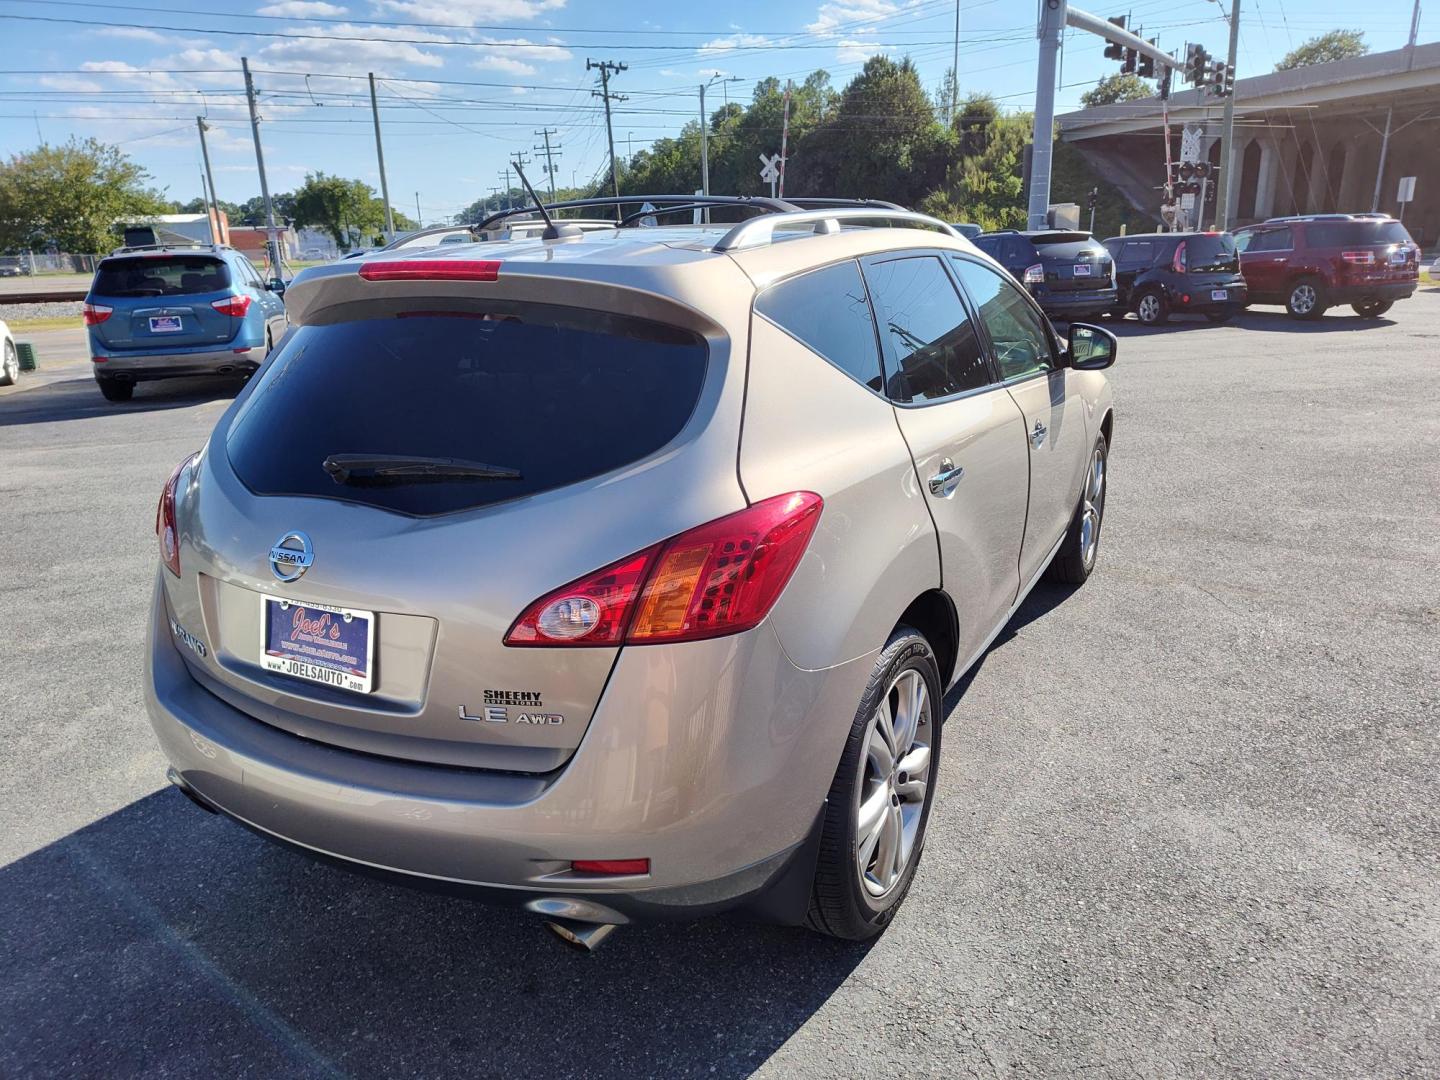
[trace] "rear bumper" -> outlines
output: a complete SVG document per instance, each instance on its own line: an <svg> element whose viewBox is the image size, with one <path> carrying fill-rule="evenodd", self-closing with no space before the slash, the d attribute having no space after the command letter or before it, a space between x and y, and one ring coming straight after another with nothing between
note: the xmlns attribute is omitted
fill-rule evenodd
<svg viewBox="0 0 1440 1080"><path fill-rule="evenodd" d="M96 379L113 379L117 381L144 381L167 378L206 375L241 375L255 371L265 357L264 346L249 347L228 347L222 350L160 354L92 354L92 368Z"/></svg>
<svg viewBox="0 0 1440 1080"><path fill-rule="evenodd" d="M1189 312L1201 313L1214 312L1246 306L1250 303L1248 288L1244 282L1187 283L1184 289L1168 289L1168 296L1173 311L1178 313ZM1222 299L1215 299L1213 294L1223 289L1227 295Z"/></svg>
<svg viewBox="0 0 1440 1080"><path fill-rule="evenodd" d="M819 672L792 666L768 623L745 635L677 645L624 650L581 745L565 767L549 774L527 775L433 766L343 750L294 736L253 719L207 690L173 643L163 591L157 580L147 660L146 703L153 727L178 781L204 804L267 836L318 857L429 889L456 891L596 922L688 917L745 905L783 922L803 919L813 865L815 828L874 655ZM568 868L572 859L650 858L651 874L624 878L575 877Z"/></svg>
<svg viewBox="0 0 1440 1080"><path fill-rule="evenodd" d="M1062 293L1043 291L1032 295L1047 315L1073 315L1096 314L1113 309L1117 302L1117 289L1113 288Z"/></svg>
<svg viewBox="0 0 1440 1080"><path fill-rule="evenodd" d="M1419 281L1412 280L1407 282L1347 285L1335 286L1329 290L1327 299L1336 304L1348 304L1362 302L1385 301L1394 301L1409 298L1416 290Z"/></svg>

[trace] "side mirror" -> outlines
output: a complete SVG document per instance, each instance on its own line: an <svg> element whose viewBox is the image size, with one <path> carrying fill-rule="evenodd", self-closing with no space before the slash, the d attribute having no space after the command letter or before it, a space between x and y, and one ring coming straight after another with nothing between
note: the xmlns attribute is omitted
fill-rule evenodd
<svg viewBox="0 0 1440 1080"><path fill-rule="evenodd" d="M270 279L266 284L266 288L275 294L283 296L286 290L285 282L280 278Z"/></svg>
<svg viewBox="0 0 1440 1080"><path fill-rule="evenodd" d="M1081 323L1070 323L1068 333L1068 366L1078 370L1103 370L1114 363L1118 348L1117 338L1111 331L1098 326Z"/></svg>

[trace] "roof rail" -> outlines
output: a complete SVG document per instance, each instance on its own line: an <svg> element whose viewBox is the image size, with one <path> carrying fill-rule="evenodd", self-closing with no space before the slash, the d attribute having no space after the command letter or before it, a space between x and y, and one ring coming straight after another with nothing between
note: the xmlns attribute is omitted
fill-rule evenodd
<svg viewBox="0 0 1440 1080"><path fill-rule="evenodd" d="M586 207L621 207L629 205L642 206L647 203L656 208L649 213L660 212L662 207L683 204L686 209L729 206L752 209L768 213L795 211L800 208L790 201L760 196L699 196L687 194L673 195L639 195L615 197L597 197L544 203L545 208L550 211ZM483 231L511 216L536 214L538 210L533 203L496 212L470 228L475 232ZM631 215L637 220L644 215Z"/></svg>
<svg viewBox="0 0 1440 1080"><path fill-rule="evenodd" d="M161 243L137 245L127 245L112 250L111 255L148 251L165 250L219 250L226 246L212 243L197 242L184 243Z"/></svg>
<svg viewBox="0 0 1440 1080"><path fill-rule="evenodd" d="M961 235L947 223L939 219L912 211L854 208L806 210L766 214L740 223L731 228L714 246L714 252L727 252L765 245L773 241L776 229L800 225L812 225L812 234L825 235L839 233L843 224L880 221L884 223L903 222L933 227L944 234L957 238Z"/></svg>

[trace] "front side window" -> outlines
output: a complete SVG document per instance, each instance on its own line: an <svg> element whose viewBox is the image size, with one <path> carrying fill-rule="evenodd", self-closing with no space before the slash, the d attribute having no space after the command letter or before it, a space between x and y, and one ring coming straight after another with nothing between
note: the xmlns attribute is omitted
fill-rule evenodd
<svg viewBox="0 0 1440 1080"><path fill-rule="evenodd" d="M991 339L1002 379L1008 381L1055 369L1051 331L1015 284L987 267L964 259L952 258L952 262Z"/></svg>
<svg viewBox="0 0 1440 1080"><path fill-rule="evenodd" d="M889 393L894 400L920 402L932 401L989 385L991 377L976 330L951 280L939 258L932 255L891 260L867 266L866 271L890 374Z"/></svg>
<svg viewBox="0 0 1440 1080"><path fill-rule="evenodd" d="M878 393L883 391L880 362L866 290L856 262L848 261L782 281L762 293L755 302L755 310L845 373Z"/></svg>

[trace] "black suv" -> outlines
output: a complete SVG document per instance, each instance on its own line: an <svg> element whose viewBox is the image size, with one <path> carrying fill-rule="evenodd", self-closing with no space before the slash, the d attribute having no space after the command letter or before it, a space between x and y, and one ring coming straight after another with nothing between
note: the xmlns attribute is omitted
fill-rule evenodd
<svg viewBox="0 0 1440 1080"><path fill-rule="evenodd" d="M1097 316L1112 310L1116 303L1112 260L1104 247L1087 232L1050 229L1026 232L1007 230L983 234L971 240L979 249L991 256L1028 290L1048 316L1064 320Z"/></svg>
<svg viewBox="0 0 1440 1080"><path fill-rule="evenodd" d="M1248 304L1248 291L1233 236L1226 232L1137 234L1106 239L1105 246L1115 261L1118 294L1115 314L1133 311L1144 325L1163 324L1170 315L1184 313L1203 314L1215 322L1223 322Z"/></svg>

